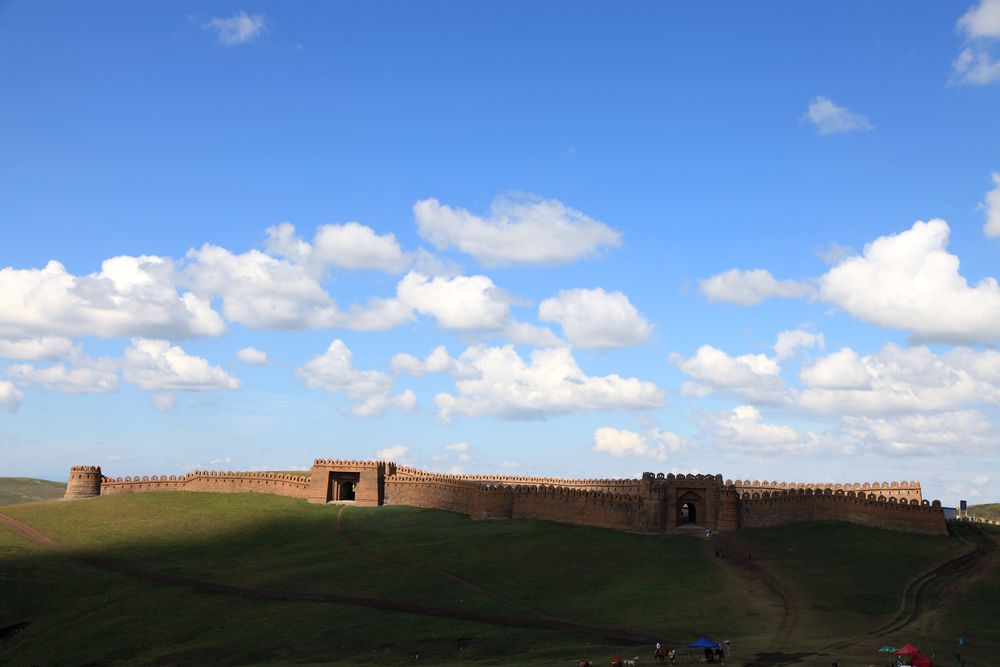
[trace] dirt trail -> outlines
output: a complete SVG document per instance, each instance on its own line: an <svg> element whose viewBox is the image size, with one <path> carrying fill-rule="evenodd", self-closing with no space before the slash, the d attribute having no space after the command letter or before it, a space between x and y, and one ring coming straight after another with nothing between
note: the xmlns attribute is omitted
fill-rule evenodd
<svg viewBox="0 0 1000 667"><path fill-rule="evenodd" d="M972 536L971 546L965 553L938 565L910 580L906 585L899 608L892 618L880 626L848 639L823 647L823 651L842 650L856 644L897 632L921 620L923 616L936 610L938 606L936 598L932 599L931 592L936 585L955 579L955 584L950 590L955 591L962 588L975 578L983 568L988 566L990 557L998 550L998 544L992 537L980 528L970 524L968 530ZM961 536L962 541L969 543L968 537Z"/></svg>
<svg viewBox="0 0 1000 667"><path fill-rule="evenodd" d="M628 645L653 644L659 639L621 629L600 628L552 618L533 619L509 617L479 612L440 608L394 600L358 596L318 593L277 592L246 588L197 579L142 570L96 556L86 554L61 544L26 524L0 512L0 523L39 545L62 554L76 561L138 579L183 587L202 592L249 599L286 602L306 602L351 605L442 618L450 618L486 624L536 630L555 630L603 637L613 643Z"/></svg>
<svg viewBox="0 0 1000 667"><path fill-rule="evenodd" d="M798 622L799 609L794 596L785 590L780 580L769 572L758 562L743 556L751 552L746 543L733 534L715 539L715 547L723 552L723 558L717 559L723 566L732 570L743 579L762 586L770 593L780 609L781 617L772 637L772 646L776 648L785 646L792 635Z"/></svg>

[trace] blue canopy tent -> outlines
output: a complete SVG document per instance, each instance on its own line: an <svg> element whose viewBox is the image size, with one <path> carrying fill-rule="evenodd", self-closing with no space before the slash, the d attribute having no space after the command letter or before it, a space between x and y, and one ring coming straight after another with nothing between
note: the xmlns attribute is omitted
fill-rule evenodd
<svg viewBox="0 0 1000 667"><path fill-rule="evenodd" d="M709 649L721 648L721 644L717 642L711 640L704 636L700 636L699 639L687 645L690 648L711 648Z"/></svg>

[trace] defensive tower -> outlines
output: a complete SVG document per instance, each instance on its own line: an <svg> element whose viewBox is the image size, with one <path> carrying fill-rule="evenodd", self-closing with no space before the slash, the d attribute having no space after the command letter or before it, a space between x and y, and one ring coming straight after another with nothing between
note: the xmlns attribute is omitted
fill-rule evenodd
<svg viewBox="0 0 1000 667"><path fill-rule="evenodd" d="M64 498L69 499L87 498L100 495L103 478L100 466L72 466Z"/></svg>

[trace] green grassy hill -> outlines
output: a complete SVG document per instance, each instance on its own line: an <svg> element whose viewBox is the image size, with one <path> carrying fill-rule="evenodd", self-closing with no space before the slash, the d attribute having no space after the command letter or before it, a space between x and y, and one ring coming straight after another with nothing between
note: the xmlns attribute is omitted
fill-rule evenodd
<svg viewBox="0 0 1000 667"><path fill-rule="evenodd" d="M66 487L65 483L29 478L7 477L0 477L0 505L8 505L56 498L60 498L64 495Z"/></svg>
<svg viewBox="0 0 1000 667"><path fill-rule="evenodd" d="M1000 520L1000 503L995 503L991 504L987 504L973 505L968 507L968 512L971 516L980 517L992 520Z"/></svg>
<svg viewBox="0 0 1000 667"><path fill-rule="evenodd" d="M734 641L734 664L821 664L878 663L878 646L911 641L928 651L948 656L959 631L972 637L965 653L969 664L987 664L1000 650L995 609L1000 607L1000 572L992 559L964 572L979 583L967 589L959 578L939 577L913 593L914 618L899 629L870 634L899 615L907 587L917 576L997 535L966 526L962 539L909 535L832 523L740 532L708 541L699 537L638 535L535 521L474 522L458 514L403 507L341 509L259 494L164 493L111 496L76 502L11 506L0 511L78 552L76 557L41 547L0 523L0 663L343 663L420 664L572 664L581 656L605 665L612 655L639 656L648 664L653 640L681 646L703 634ZM829 648L835 640L849 640L844 647Z"/></svg>

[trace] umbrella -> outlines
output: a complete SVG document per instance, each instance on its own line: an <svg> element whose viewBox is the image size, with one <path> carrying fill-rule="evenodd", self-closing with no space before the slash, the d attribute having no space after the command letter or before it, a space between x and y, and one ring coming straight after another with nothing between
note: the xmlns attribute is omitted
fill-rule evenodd
<svg viewBox="0 0 1000 667"><path fill-rule="evenodd" d="M895 651L896 654L907 655L914 655L919 654L919 649L913 645L908 643L901 648Z"/></svg>
<svg viewBox="0 0 1000 667"><path fill-rule="evenodd" d="M877 650L880 652L889 653L894 653L897 651L897 647L890 645L886 645Z"/></svg>

